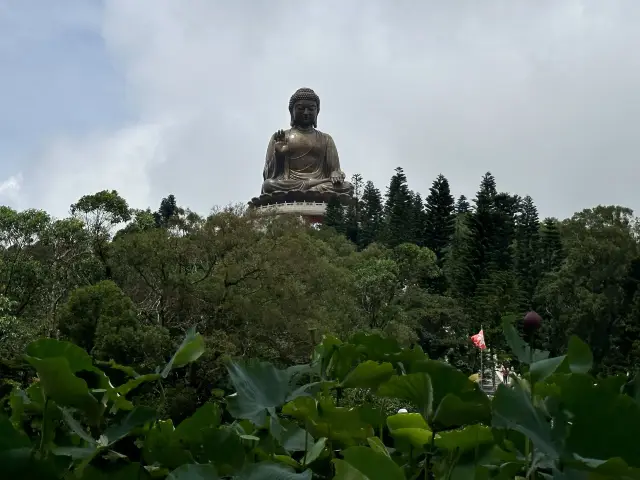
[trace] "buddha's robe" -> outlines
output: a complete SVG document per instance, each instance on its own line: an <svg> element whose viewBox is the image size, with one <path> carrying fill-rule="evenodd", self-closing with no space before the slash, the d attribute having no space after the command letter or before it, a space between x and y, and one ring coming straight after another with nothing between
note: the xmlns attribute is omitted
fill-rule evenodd
<svg viewBox="0 0 640 480"><path fill-rule="evenodd" d="M334 185L330 178L331 172L341 172L337 148L331 136L315 129L304 131L293 127L285 132L288 147L288 151L281 155L276 155L274 138L272 136L267 149L263 177L262 193L265 194L282 191L311 191L341 193L349 194L352 190L352 185L345 181Z"/></svg>

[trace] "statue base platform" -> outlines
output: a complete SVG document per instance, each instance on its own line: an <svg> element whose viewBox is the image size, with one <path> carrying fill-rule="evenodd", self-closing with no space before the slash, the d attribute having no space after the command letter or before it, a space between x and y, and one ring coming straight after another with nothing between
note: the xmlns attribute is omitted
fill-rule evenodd
<svg viewBox="0 0 640 480"><path fill-rule="evenodd" d="M292 191L288 192L275 192L271 194L263 194L258 197L253 198L248 204L249 208L253 211L259 214L275 215L284 214L291 214L300 216L309 223L322 223L325 213L327 205L331 199L337 197L342 205L350 205L354 200L351 195L326 192L302 191Z"/></svg>

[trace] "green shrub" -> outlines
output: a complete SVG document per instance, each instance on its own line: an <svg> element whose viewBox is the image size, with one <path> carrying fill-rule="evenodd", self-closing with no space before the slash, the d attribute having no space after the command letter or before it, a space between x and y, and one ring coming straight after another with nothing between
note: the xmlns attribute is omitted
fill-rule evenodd
<svg viewBox="0 0 640 480"><path fill-rule="evenodd" d="M522 376L513 376L509 386L500 385L492 400L475 383L448 363L428 358L419 347L403 348L394 340L375 333L356 333L346 341L325 335L308 364L279 368L268 362L238 359L225 362L233 394L217 391L189 418L182 419L179 411L193 408L194 391L161 406L176 422L161 417L156 409L130 403L137 387L154 384L166 395L175 395L160 384L173 370L196 361L205 350L205 339L191 330L167 365L143 376L114 362L102 362L100 370L85 351L71 343L47 339L37 340L27 346L25 360L37 371L37 381L25 389L13 388L7 406L8 415L0 418L0 454L4 478L75 479L203 479L276 480L345 479L367 480L511 478L640 478L640 443L635 440L640 428L640 377L617 376L597 379L588 374L594 361L589 347L577 337L571 337L566 356L548 358L548 352L532 349L518 335L508 318L503 326L507 343L523 366ZM107 368L126 376L115 384L106 374ZM409 413L397 413L400 407L408 408Z"/></svg>

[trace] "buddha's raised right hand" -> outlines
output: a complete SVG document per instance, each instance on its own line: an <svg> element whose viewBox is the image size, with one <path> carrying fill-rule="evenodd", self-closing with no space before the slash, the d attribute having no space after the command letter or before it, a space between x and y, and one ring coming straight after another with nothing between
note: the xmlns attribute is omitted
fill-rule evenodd
<svg viewBox="0 0 640 480"><path fill-rule="evenodd" d="M274 148L275 146L275 151L279 154L283 154L287 152L288 148L286 136L284 130L278 130L273 136L275 143Z"/></svg>

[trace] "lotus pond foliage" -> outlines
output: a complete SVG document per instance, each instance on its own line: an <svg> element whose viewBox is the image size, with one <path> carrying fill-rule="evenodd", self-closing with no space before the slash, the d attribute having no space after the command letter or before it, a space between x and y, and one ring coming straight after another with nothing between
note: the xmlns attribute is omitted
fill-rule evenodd
<svg viewBox="0 0 640 480"><path fill-rule="evenodd" d="M522 375L512 374L508 384L501 384L491 399L474 382L447 362L428 358L419 346L401 348L396 340L376 333L357 332L345 341L326 334L315 348L308 363L281 368L269 362L249 359L226 359L230 389L211 391L211 399L177 425L150 406L134 404L131 400L137 388L154 382L160 389L165 378L173 372L187 372L205 351L205 339L192 328L168 363L143 374L114 362L97 362L80 347L69 342L44 338L28 344L24 357L35 373L27 389L17 384L4 399L4 413L0 418L0 459L3 478L110 480L162 479L175 480L306 480L511 479L515 478L564 479L640 479L640 378L622 375L596 378L589 373L594 359L589 347L576 336L571 337L566 355L555 357L533 347L520 337L511 316L503 318L504 338L521 365Z"/></svg>

